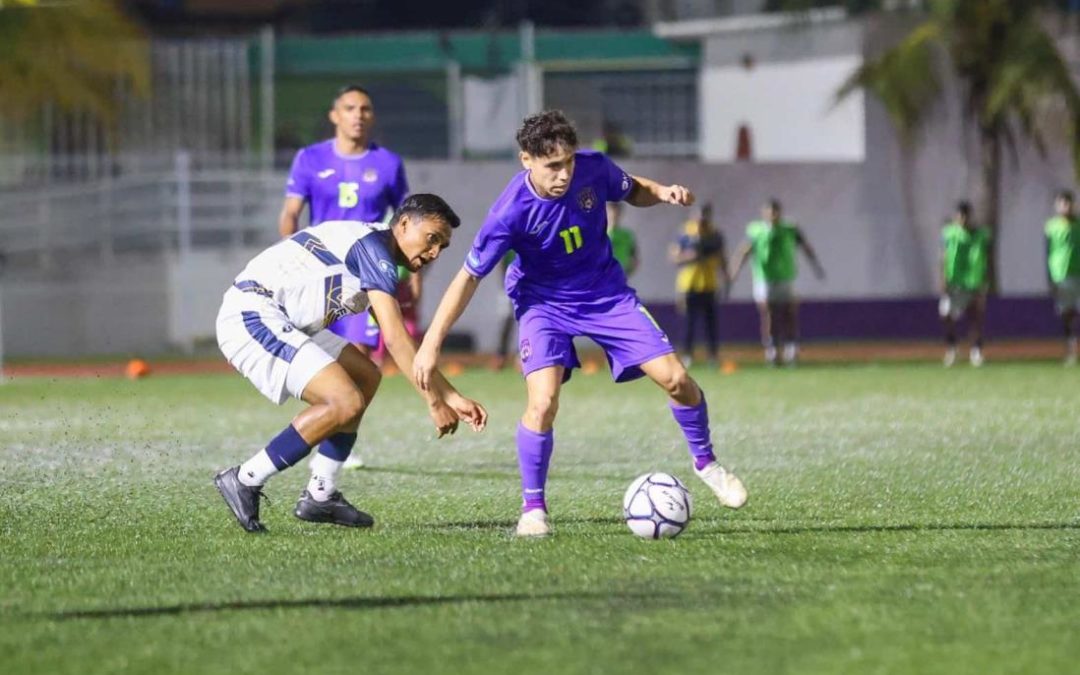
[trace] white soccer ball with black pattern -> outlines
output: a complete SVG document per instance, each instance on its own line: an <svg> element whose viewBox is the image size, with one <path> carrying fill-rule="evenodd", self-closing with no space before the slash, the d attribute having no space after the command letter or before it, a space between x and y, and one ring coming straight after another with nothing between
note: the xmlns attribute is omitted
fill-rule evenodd
<svg viewBox="0 0 1080 675"><path fill-rule="evenodd" d="M690 521L692 509L692 499L689 492L681 481L668 473L655 472L640 476L633 481L625 493L623 504L626 523L633 533L642 538L655 539L675 537L685 530Z"/></svg>

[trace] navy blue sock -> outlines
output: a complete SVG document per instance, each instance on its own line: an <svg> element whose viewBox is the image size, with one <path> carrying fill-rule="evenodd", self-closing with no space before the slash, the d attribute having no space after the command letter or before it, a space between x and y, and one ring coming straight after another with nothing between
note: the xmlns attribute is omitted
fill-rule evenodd
<svg viewBox="0 0 1080 675"><path fill-rule="evenodd" d="M291 424L266 446L266 451L274 465L279 471L296 464L310 453L311 447L300 435Z"/></svg>
<svg viewBox="0 0 1080 675"><path fill-rule="evenodd" d="M346 433L342 432L331 435L320 444L318 449L318 453L336 461L343 462L349 457L357 439L357 433Z"/></svg>

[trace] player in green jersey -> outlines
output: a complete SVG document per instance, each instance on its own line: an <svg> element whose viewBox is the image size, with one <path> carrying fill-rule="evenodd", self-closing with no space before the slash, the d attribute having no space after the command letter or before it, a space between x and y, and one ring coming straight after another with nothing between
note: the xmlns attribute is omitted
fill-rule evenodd
<svg viewBox="0 0 1080 675"><path fill-rule="evenodd" d="M971 343L969 355L971 366L980 367L984 361L982 351L986 301L988 287L991 244L991 234L988 228L975 226L971 218L971 207L968 201L959 201L953 219L945 225L942 232L942 244L939 313L945 328L946 351L943 363L947 368L955 364L957 347L957 323L966 316L968 318Z"/></svg>
<svg viewBox="0 0 1080 675"><path fill-rule="evenodd" d="M632 229L622 226L620 217L621 211L619 202L608 202L606 206L607 212L607 233L611 243L614 256L628 278L636 271L639 261L636 237Z"/></svg>
<svg viewBox="0 0 1080 675"><path fill-rule="evenodd" d="M1060 191L1055 198L1055 216L1046 222L1044 230L1046 243L1048 278L1058 314L1062 321L1066 343L1065 364L1074 365L1077 360L1077 341L1074 324L1080 310L1080 218L1074 214L1074 195L1069 191Z"/></svg>
<svg viewBox="0 0 1080 675"><path fill-rule="evenodd" d="M782 219L782 207L778 199L769 199L762 209L762 219L749 223L746 229L746 239L735 253L731 276L732 284L748 258L752 260L753 276L753 295L759 311L762 341L767 363L776 365L778 357L778 343L782 348L782 360L787 365L795 365L798 353L797 303L793 286L797 274L796 251L801 248L811 265L817 278L823 280L825 273L813 249L798 226Z"/></svg>

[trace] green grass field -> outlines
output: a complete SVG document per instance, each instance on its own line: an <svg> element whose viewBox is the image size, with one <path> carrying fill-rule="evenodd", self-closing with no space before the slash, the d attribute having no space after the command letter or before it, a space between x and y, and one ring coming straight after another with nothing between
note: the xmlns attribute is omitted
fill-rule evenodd
<svg viewBox="0 0 1080 675"><path fill-rule="evenodd" d="M804 368L795 372L745 369L729 377L695 371L708 395L721 459L745 478L751 502L738 513L722 510L692 475L680 436L659 392L649 383L613 386L604 375L576 377L563 393L549 493L557 536L538 542L512 538L519 498L513 433L524 390L516 374L469 373L457 380L462 390L488 404L492 420L488 432L433 441L422 405L400 377L388 379L362 428L361 445L371 468L347 474L342 490L379 520L373 532L303 524L290 514L307 472L298 468L271 481L264 513L268 537L243 534L209 481L214 471L245 458L288 422L295 406L273 407L238 375L157 377L137 382L110 379L16 380L0 387L0 673L544 673L1073 673L1080 658L1079 372L1039 363L953 369L913 365ZM634 476L649 470L667 470L687 481L696 498L695 521L677 540L656 542L635 539L620 520L622 491Z"/></svg>

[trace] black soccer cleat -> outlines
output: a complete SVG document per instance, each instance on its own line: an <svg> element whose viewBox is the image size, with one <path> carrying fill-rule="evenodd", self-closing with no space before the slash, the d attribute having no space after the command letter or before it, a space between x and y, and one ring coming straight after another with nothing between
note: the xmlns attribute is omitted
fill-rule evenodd
<svg viewBox="0 0 1080 675"><path fill-rule="evenodd" d="M357 509L344 498L340 491L335 491L328 500L321 502L315 500L306 489L302 493L294 511L294 515L301 520L319 523L331 523L351 527L360 527L365 528L373 526L374 520L370 515Z"/></svg>
<svg viewBox="0 0 1080 675"><path fill-rule="evenodd" d="M245 530L252 533L267 532L266 528L259 520L260 499L265 498L261 486L247 486L240 482L238 476L240 466L236 466L219 472L214 479L214 483L240 525Z"/></svg>

